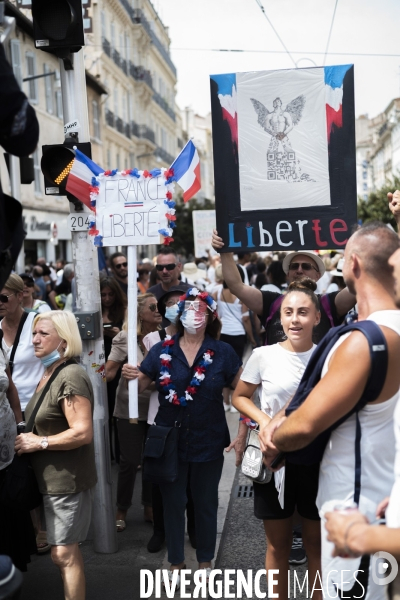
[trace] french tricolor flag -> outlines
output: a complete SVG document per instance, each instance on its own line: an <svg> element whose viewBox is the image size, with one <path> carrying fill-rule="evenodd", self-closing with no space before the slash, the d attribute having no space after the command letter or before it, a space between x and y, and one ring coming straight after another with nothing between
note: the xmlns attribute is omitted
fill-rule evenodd
<svg viewBox="0 0 400 600"><path fill-rule="evenodd" d="M324 75L326 98L326 110L327 132L328 144L329 144L331 132L332 132L334 127L341 128L343 125L342 113L343 91L343 82L346 72L350 69L352 65L337 65L339 66L324 67Z"/></svg>
<svg viewBox="0 0 400 600"><path fill-rule="evenodd" d="M105 171L95 163L78 149L74 147L75 155L75 159L67 180L66 190L77 198L88 207L92 210L90 194L92 183L92 178Z"/></svg>
<svg viewBox="0 0 400 600"><path fill-rule="evenodd" d="M185 203L192 198L201 188L200 169L200 162L198 153L196 147L190 139L179 155L172 164L170 168L174 170L174 177L179 186L183 189L183 197Z"/></svg>

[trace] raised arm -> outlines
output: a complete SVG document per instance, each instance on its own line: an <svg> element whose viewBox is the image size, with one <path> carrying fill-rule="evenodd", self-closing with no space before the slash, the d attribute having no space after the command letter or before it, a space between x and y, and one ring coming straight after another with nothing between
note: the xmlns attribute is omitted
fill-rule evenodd
<svg viewBox="0 0 400 600"><path fill-rule="evenodd" d="M221 253L221 261L224 279L230 291L242 301L251 310L261 315L263 308L262 292L259 290L250 286L245 285L242 281L235 262L233 258L233 253ZM219 237L217 231L213 229L212 244L213 248L218 252L224 245L223 239Z"/></svg>

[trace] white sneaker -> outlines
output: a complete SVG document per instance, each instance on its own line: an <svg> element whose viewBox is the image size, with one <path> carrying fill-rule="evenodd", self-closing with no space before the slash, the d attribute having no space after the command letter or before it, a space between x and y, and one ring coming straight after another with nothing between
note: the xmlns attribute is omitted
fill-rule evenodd
<svg viewBox="0 0 400 600"><path fill-rule="evenodd" d="M197 572L201 572L201 573L205 572L206 576L206 583L208 586L210 576L212 569L211 567L207 567L209 568L197 569L196 573Z"/></svg>
<svg viewBox="0 0 400 600"><path fill-rule="evenodd" d="M230 412L233 413L238 413L238 411L232 404L230 407Z"/></svg>

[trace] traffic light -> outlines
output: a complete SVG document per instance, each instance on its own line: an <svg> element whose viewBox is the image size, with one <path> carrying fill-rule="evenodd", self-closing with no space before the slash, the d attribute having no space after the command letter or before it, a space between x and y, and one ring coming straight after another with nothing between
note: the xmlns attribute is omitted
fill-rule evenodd
<svg viewBox="0 0 400 600"><path fill-rule="evenodd" d="M91 142L79 143L72 141L63 144L47 145L42 146L42 154L41 167L44 177L46 195L67 195L69 200L73 202L78 200L66 191L66 186L69 173L72 167L75 156L73 146L75 146L87 156L91 158Z"/></svg>
<svg viewBox="0 0 400 600"><path fill-rule="evenodd" d="M84 44L84 32L83 25L82 4L82 0L32 0L32 13L34 32L35 47L45 51L51 52L61 58L67 58L70 53L78 52Z"/></svg>

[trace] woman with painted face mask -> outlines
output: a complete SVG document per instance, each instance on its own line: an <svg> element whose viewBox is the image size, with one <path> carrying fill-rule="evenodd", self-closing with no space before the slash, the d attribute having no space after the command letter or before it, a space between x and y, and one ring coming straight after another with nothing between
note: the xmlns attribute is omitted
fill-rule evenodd
<svg viewBox="0 0 400 600"><path fill-rule="evenodd" d="M123 374L128 379L139 378L139 391L145 390L154 380L158 392L160 405L155 421L157 425L172 426L177 420L181 423L178 452L179 458L179 477L174 483L160 484L164 507L166 536L170 566L169 576L171 580L173 571L184 568L184 547L186 492L189 471L195 513L197 545L196 551L199 568L210 570L216 543L218 498L218 486L222 470L224 449L229 443L229 434L223 406L222 388L228 386L235 387L241 372L241 361L230 346L218 340L221 325L217 315L217 304L207 292L201 292L196 288L191 288L180 299L177 324L177 333L152 347L149 353L138 368L127 364L123 368Z"/></svg>
<svg viewBox="0 0 400 600"><path fill-rule="evenodd" d="M176 322L179 310L179 302L180 296L186 292L186 289L178 286L172 286L169 290L160 297L158 301L158 310L162 317L164 317L171 323L167 327L150 333L143 338L143 344L146 349L146 355L153 346L166 338L166 335L172 336L176 334ZM153 534L147 545L148 551L152 553L159 551L163 545L165 540L165 532L162 497L159 486L153 483L152 488L153 524ZM192 546L196 547L193 501L191 497L190 488L187 491L188 498L187 509L187 525L188 533ZM151 394L147 421L149 425L153 424L159 407L158 395L158 391L154 390Z"/></svg>
<svg viewBox="0 0 400 600"><path fill-rule="evenodd" d="M90 379L85 370L73 359L82 353L82 345L75 317L70 311L53 311L37 315L33 323L33 344L36 357L42 362L44 372L25 411L27 422L38 404L39 408L35 417L32 432L19 434L16 438L15 449L18 455L28 453L42 494L48 542L51 546L52 561L60 568L66 598L85 598L85 581L82 556L78 544L86 539L91 519L93 488L97 480L94 455L93 436L93 392Z"/></svg>

